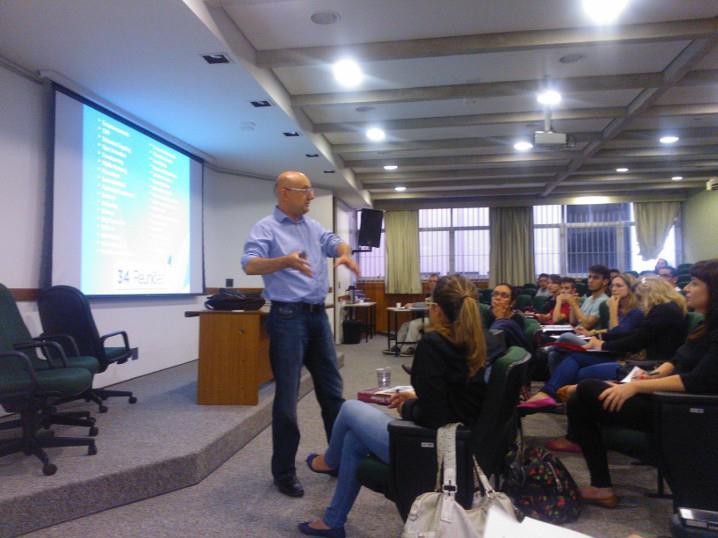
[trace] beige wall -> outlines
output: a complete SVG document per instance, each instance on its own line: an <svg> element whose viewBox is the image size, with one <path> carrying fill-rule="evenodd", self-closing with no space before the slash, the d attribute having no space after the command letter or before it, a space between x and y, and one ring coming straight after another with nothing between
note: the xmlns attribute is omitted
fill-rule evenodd
<svg viewBox="0 0 718 538"><path fill-rule="evenodd" d="M705 259L718 257L718 191L703 191L692 196L685 202L684 211L684 259L688 262L693 262Z"/></svg>

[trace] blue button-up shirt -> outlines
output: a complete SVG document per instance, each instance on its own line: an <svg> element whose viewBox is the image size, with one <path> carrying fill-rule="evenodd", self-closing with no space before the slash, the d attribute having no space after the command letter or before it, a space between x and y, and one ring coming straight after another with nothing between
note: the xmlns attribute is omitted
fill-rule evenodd
<svg viewBox="0 0 718 538"><path fill-rule="evenodd" d="M296 223L276 206L271 216L265 217L254 225L244 246L244 254L241 260L242 267L246 272L246 265L251 258L276 258L296 252L306 252L306 259L310 265L313 276L309 277L295 269L286 269L263 275L264 287L263 297L272 301L320 303L324 302L328 289L328 272L326 258L337 256L336 248L342 241L339 236L326 230L314 219L303 217Z"/></svg>

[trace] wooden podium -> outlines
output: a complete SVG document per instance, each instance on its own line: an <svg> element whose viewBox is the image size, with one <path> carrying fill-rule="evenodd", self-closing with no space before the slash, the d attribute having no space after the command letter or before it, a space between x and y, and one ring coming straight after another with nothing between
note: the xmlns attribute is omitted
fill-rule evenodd
<svg viewBox="0 0 718 538"><path fill-rule="evenodd" d="M267 311L213 311L187 312L185 316L199 316L199 358L197 403L207 405L257 405L259 398L259 386L273 378L269 358L269 340L264 325Z"/></svg>

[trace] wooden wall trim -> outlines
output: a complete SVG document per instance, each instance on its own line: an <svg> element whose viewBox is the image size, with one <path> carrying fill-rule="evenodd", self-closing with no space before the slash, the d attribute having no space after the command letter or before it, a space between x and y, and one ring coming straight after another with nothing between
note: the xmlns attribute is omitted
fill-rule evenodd
<svg viewBox="0 0 718 538"><path fill-rule="evenodd" d="M40 290L36 288L10 288L9 290L14 299L19 302L28 301L37 301L39 294Z"/></svg>

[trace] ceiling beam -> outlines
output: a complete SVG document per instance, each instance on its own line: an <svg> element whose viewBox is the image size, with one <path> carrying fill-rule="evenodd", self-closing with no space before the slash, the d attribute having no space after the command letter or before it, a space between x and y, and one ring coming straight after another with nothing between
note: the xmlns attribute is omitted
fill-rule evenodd
<svg viewBox="0 0 718 538"><path fill-rule="evenodd" d="M556 152L530 153L519 154L513 153L509 154L479 155L434 157L424 157L392 159L392 163L401 166L446 166L480 164L505 163L519 165L523 162L558 161L565 161L571 159L576 152L560 151ZM387 161L386 159L367 159L363 160L346 161L345 166L352 168L383 168Z"/></svg>
<svg viewBox="0 0 718 538"><path fill-rule="evenodd" d="M353 105L444 100L470 98L485 98L524 95L538 92L546 82L539 79L448 85L351 92L317 93L292 96L292 107L311 107L333 105ZM551 84L566 93L631 89L660 88L664 82L662 73L633 73L631 74L605 75L552 79ZM718 82L718 68L691 72L680 85L689 86L709 85Z"/></svg>
<svg viewBox="0 0 718 538"><path fill-rule="evenodd" d="M718 26L717 18L699 19L628 25L613 27L590 27L508 32L368 43L339 46L294 48L256 51L256 66L263 68L272 68L333 63L342 57L350 56L361 62L382 61L529 50L545 48L561 48L605 44L646 43L695 39L716 33Z"/></svg>
<svg viewBox="0 0 718 538"><path fill-rule="evenodd" d="M463 179L484 179L489 178L494 179L527 177L552 176L559 170L558 166L525 166L521 168L504 168L454 169L430 171L395 172L369 173L357 174L357 179L364 184L370 184L374 182L387 180L416 181L414 182L444 179L448 180Z"/></svg>
<svg viewBox="0 0 718 538"><path fill-rule="evenodd" d="M660 87L644 89L629 105L627 113L620 118L614 119L604 129L600 139L589 144L570 162L565 171L559 173L553 182L548 183L542 194L543 198L550 195L557 186L574 172L578 170L607 143L627 129L633 121L644 113L672 88L679 84L689 73L715 46L718 41L718 36L714 35L712 37L693 41L679 54L673 60L662 73L662 83Z"/></svg>

